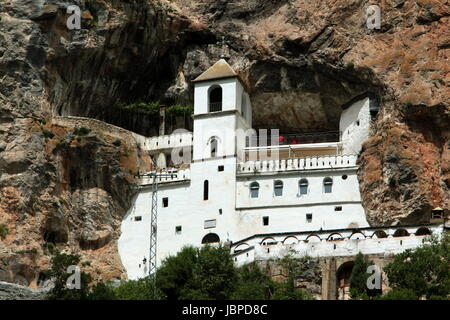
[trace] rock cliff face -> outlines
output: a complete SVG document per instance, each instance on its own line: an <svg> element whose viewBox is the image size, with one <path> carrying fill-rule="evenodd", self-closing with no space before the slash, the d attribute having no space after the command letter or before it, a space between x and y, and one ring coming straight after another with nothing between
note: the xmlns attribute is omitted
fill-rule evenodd
<svg viewBox="0 0 450 320"><path fill-rule="evenodd" d="M361 191L369 222L374 225L426 222L433 206L448 208L450 200L449 65L449 7L441 0L388 0L381 3L365 0L283 1L263 0L172 0L85 0L63 1L3 0L0 4L0 223L8 227L9 232L5 239L0 239L0 280L35 285L48 261L45 244L53 241L62 248L75 250L92 262L90 271L106 279L121 276L122 269L115 242L118 236L120 220L130 205L133 194L133 174L140 168L132 164L139 158L143 168L148 168L149 161L131 141L123 141L119 147L105 132L93 132L79 136L74 129L52 126L51 117L58 115L72 115L104 118L115 105L143 101L180 102L193 103L193 90L190 81L222 56L229 57L230 64L241 72L250 89L255 128L279 128L289 131L336 130L343 105L363 95L371 95L379 102L381 109L359 159ZM381 30L368 30L364 14L370 4L380 4L382 13ZM66 6L78 4L82 11L82 30L66 29Z"/></svg>

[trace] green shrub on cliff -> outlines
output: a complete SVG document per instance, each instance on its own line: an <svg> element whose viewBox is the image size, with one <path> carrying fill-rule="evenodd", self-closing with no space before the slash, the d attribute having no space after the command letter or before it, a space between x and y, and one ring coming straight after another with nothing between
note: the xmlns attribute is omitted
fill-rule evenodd
<svg viewBox="0 0 450 320"><path fill-rule="evenodd" d="M0 224L0 237L1 239L5 239L8 234L9 234L9 230L7 226L2 224Z"/></svg>

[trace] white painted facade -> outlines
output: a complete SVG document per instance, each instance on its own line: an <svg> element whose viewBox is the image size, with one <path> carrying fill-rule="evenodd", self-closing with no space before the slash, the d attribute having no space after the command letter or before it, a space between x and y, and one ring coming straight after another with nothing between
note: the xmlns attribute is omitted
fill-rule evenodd
<svg viewBox="0 0 450 320"><path fill-rule="evenodd" d="M158 201L158 243L157 252L158 264L166 257L174 254L186 245L200 246L204 237L209 234L216 234L222 242L231 241L233 251L246 249L245 255L237 254L236 262L246 262L258 257L270 257L281 254L285 245L292 245L312 256L350 252L346 248L330 252L328 240L318 237L319 245L299 241L303 236L338 229L350 234L354 229L369 228L361 201L358 184L356 159L362 143L368 136L370 116L368 99L361 100L343 111L340 122L342 140L324 144L296 145L292 148L307 147L311 150L327 147L335 150L333 155L263 161L244 161L245 136L234 137L236 131L248 132L251 127L252 108L249 97L237 76L199 82L195 83L194 120L194 133L151 138L145 143L146 150L151 151L176 147L183 148L193 144L193 157L188 169L179 170L172 177L163 179L159 182ZM123 219L120 238L118 243L120 256L131 280L148 275L149 243L151 207L151 188L149 179L143 178L140 192L136 197L133 206ZM285 241L275 241L277 250L268 253L259 234L269 234L282 233L302 234ZM218 86L222 87L222 111L208 112L210 90ZM259 186L257 198L251 195L251 184L256 182ZM275 181L282 181L282 195L275 194ZM332 182L331 192L325 192L325 178ZM307 180L307 190L301 193L299 182ZM361 248L365 246L372 248L375 244L358 242ZM217 142L214 155L211 150L213 139ZM205 199L205 183L207 183L207 199ZM249 237L249 241L240 241Z"/></svg>
<svg viewBox="0 0 450 320"><path fill-rule="evenodd" d="M357 154L361 151L362 143L369 137L370 119L371 121L370 112L370 102L369 98L365 98L365 99L358 101L342 112L340 120L340 130L342 135L343 153L346 154Z"/></svg>

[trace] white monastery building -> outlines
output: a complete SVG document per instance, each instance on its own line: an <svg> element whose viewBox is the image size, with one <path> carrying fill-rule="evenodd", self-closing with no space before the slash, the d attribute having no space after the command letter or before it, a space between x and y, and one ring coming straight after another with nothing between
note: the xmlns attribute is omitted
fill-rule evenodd
<svg viewBox="0 0 450 320"><path fill-rule="evenodd" d="M371 100L365 98L349 106L342 112L338 132L290 135L271 135L266 139L252 128L252 106L245 86L237 74L225 60L220 60L195 80L193 133L185 131L167 136L152 137L143 142L144 149L154 155L159 165L164 167L170 157L172 163L184 158L184 163L162 170L174 176L158 180L158 208L157 251L158 265L167 256L175 254L185 245L201 246L206 243L229 242L236 263L283 256L289 249L295 249L299 254L313 257L354 256L360 251L365 254L395 253L420 245L425 235L442 232L443 226L374 228L369 226L361 200L357 175L357 156L363 143L368 137L371 118ZM133 206L123 219L119 244L120 256L130 279L148 276L150 222L152 199L151 179L144 176Z"/></svg>

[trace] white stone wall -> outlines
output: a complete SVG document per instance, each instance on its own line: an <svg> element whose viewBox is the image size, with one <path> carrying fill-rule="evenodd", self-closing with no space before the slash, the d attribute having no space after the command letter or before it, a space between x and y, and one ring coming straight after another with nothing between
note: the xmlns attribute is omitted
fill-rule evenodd
<svg viewBox="0 0 450 320"><path fill-rule="evenodd" d="M342 135L341 140L343 144L343 154L357 154L361 151L362 144L369 136L370 121L369 98L366 98L355 103L342 112L340 120L340 130Z"/></svg>
<svg viewBox="0 0 450 320"><path fill-rule="evenodd" d="M185 147L192 146L193 142L193 134L190 132L185 132L183 133L153 137L147 138L145 144L142 146L143 150L150 151L156 151L180 147Z"/></svg>
<svg viewBox="0 0 450 320"><path fill-rule="evenodd" d="M211 86L216 85L220 85L222 88L222 111L231 110L235 110L238 104L237 105L238 98L240 102L240 96L237 91L238 87L238 82L236 78L229 78L227 79L220 79L216 81L208 81L197 83L195 84L194 97L194 114L201 114L208 113L208 106L209 100L208 91Z"/></svg>
<svg viewBox="0 0 450 320"><path fill-rule="evenodd" d="M232 237L230 230L233 224L235 197L236 158L228 159L215 159L191 164L190 173L191 180L162 182L159 186L158 199L158 263L170 254L174 254L186 245L200 246L204 236L209 233L216 233L223 242ZM149 187L144 189L138 194L133 207L122 222L122 233L118 243L121 258L129 278L134 279L142 276L144 270L143 266L139 267L144 257L148 260L151 205L151 193ZM209 181L209 195L208 200L203 200L203 193L204 179ZM215 227L205 229L206 220L215 220ZM178 226L182 227L181 234L176 234L174 229ZM168 197L168 207L163 207L163 199ZM133 216L142 216L142 221L133 220ZM219 164L224 166L224 171L218 171Z"/></svg>
<svg viewBox="0 0 450 320"><path fill-rule="evenodd" d="M407 249L413 249L418 247L424 243L427 239L427 235L414 235L420 227L415 226L405 228L410 235L401 237L394 237L395 230L404 228L402 227L382 228L378 229L370 228L362 229L357 232L340 230L325 232L317 232L292 234L268 235L261 235L236 244L232 246L232 252L235 256L235 260L239 265L257 260L264 260L283 257L292 250L296 253L296 256L325 257L338 257L353 256L360 252L364 254L382 254L386 255L397 254ZM443 231L443 225L427 226L433 235L440 235ZM383 230L387 236L386 238L378 238L374 235L377 230ZM335 240L331 240L332 236Z"/></svg>

